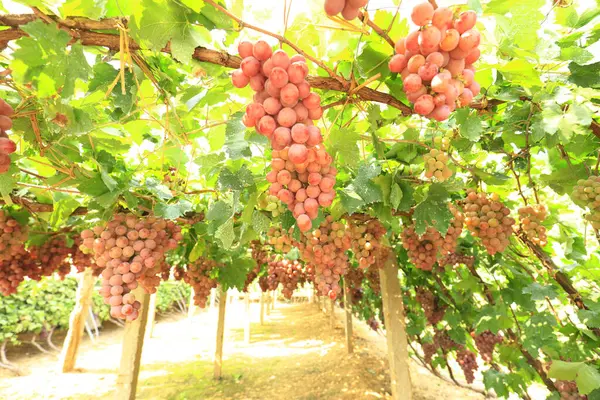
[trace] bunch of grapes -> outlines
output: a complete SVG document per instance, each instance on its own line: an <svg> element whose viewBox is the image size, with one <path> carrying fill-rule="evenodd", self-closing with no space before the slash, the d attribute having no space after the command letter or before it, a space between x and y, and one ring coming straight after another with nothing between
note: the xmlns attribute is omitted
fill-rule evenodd
<svg viewBox="0 0 600 400"><path fill-rule="evenodd" d="M332 216L328 215L318 228L304 235L301 241L297 246L300 251L303 260L309 264L314 265L316 274L315 282L319 291L323 295L328 295L333 301L341 291L339 284L340 277L346 273L348 266L348 257L345 252L351 247L351 240L349 235L346 231L343 223L334 221Z"/></svg>
<svg viewBox="0 0 600 400"><path fill-rule="evenodd" d="M291 250L293 246L293 242L292 238L289 233L284 230L280 228L275 227L271 227L267 234L268 239L268 243L273 247L275 251L283 253L287 253Z"/></svg>
<svg viewBox="0 0 600 400"><path fill-rule="evenodd" d="M349 268L344 278L344 282L348 288L355 289L360 288L365 277L365 273L363 269L357 268Z"/></svg>
<svg viewBox="0 0 600 400"><path fill-rule="evenodd" d="M573 381L558 380L555 382L555 386L559 392L561 400L582 400L587 399L587 396L579 395L577 384Z"/></svg>
<svg viewBox="0 0 600 400"><path fill-rule="evenodd" d="M435 325L442 320L445 314L447 307L446 305L440 306L438 300L433 293L426 289L421 287L416 287L416 300L421 304L426 318L430 325Z"/></svg>
<svg viewBox="0 0 600 400"><path fill-rule="evenodd" d="M367 324L372 330L377 332L379 329L380 325L379 323L375 317L372 317L367 320Z"/></svg>
<svg viewBox="0 0 600 400"><path fill-rule="evenodd" d="M574 200L574 202L584 208L587 207L590 209L590 213L586 216L586 220L592 225L593 229L598 230L600 229L600 176L591 176L587 179L578 181L576 186L574 187L572 196Z"/></svg>
<svg viewBox="0 0 600 400"><path fill-rule="evenodd" d="M95 276L99 276L101 273L103 268L98 266L95 262L92 255L89 253L84 252L79 248L83 244L83 240L80 235L75 235L77 236L73 237L74 244L71 249L72 265L76 268L77 272L83 272L87 268L92 268L93 274Z"/></svg>
<svg viewBox="0 0 600 400"><path fill-rule="evenodd" d="M297 289L301 276L303 275L302 266L298 261L293 261L285 259L278 260L274 259L269 262L268 272L269 290L275 290L280 282L282 285L282 293L286 299L292 299L293 291Z"/></svg>
<svg viewBox="0 0 600 400"><path fill-rule="evenodd" d="M27 238L27 227L23 227L13 218L4 211L0 209L0 261L7 260L11 260L13 257L22 255L24 248L24 243Z"/></svg>
<svg viewBox="0 0 600 400"><path fill-rule="evenodd" d="M475 256L469 256L457 253L449 253L441 258L437 263L441 266L454 266L459 264L463 264L469 266L474 265L475 260Z"/></svg>
<svg viewBox="0 0 600 400"><path fill-rule="evenodd" d="M367 280L368 284L371 289L375 294L379 294L381 292L380 279L379 268L376 266L370 266L365 272L365 276Z"/></svg>
<svg viewBox="0 0 600 400"><path fill-rule="evenodd" d="M173 273L174 278L176 281L180 281L184 279L185 275L185 268L181 266L178 266L174 268Z"/></svg>
<svg viewBox="0 0 600 400"><path fill-rule="evenodd" d="M484 193L478 193L472 189L467 190L467 196L464 208L465 214L465 222L472 235L481 239L483 244L490 255L494 255L498 252L502 252L509 244L509 239L513 232L512 226L515 224L515 220L510 217L510 210L499 200L499 196L493 192L489 197Z"/></svg>
<svg viewBox="0 0 600 400"><path fill-rule="evenodd" d="M476 346L482 359L487 362L491 362L493 358L493 354L496 344L502 343L504 339L502 335L494 334L490 330L480 333L482 334L476 335L473 331L471 334L475 341Z"/></svg>
<svg viewBox="0 0 600 400"><path fill-rule="evenodd" d="M336 182L337 170L331 166L332 158L322 145L323 138L320 131L311 121L321 118L323 111L320 105L320 96L310 91L310 86L306 80L308 69L304 56L296 55L290 58L284 50L271 51L271 47L262 39L254 44L246 41L241 42L238 47L239 54L243 58L239 70L234 71L232 77L233 85L240 88L249 85L256 92L253 103L247 106L243 121L247 127L255 127L258 133L267 137L271 141L272 151L271 171L267 174L267 180L271 183L269 193L279 198L292 212L301 231L305 232L311 229L313 220L317 217L319 206L326 207L332 204L335 194L333 188Z"/></svg>
<svg viewBox="0 0 600 400"><path fill-rule="evenodd" d="M10 167L11 160L9 155L16 151L16 143L8 138L6 131L11 129L13 124L11 117L14 111L12 107L3 99L0 99L0 173L6 173Z"/></svg>
<svg viewBox="0 0 600 400"><path fill-rule="evenodd" d="M370 220L368 221L353 221L348 224L348 230L352 240L351 247L361 268L365 269L373 265L381 266L388 255L388 249L381 244L381 239L386 233L385 227L377 220Z"/></svg>
<svg viewBox="0 0 600 400"><path fill-rule="evenodd" d="M10 259L6 259L0 262L0 294L7 296L16 293L18 285L27 277L37 280L41 279L41 276L39 272L39 264L32 258L30 253L23 248L18 253L13 255Z"/></svg>
<svg viewBox="0 0 600 400"><path fill-rule="evenodd" d="M428 179L435 177L439 182L443 182L452 176L452 171L448 168L447 164L449 157L445 152L435 149L431 149L429 153L424 155L424 159L426 168L425 175Z"/></svg>
<svg viewBox="0 0 600 400"><path fill-rule="evenodd" d="M261 196L259 200L259 204L258 204L260 208L270 212L272 217L275 218L279 216L284 213L286 209L277 196L269 194L264 194L264 196Z"/></svg>
<svg viewBox="0 0 600 400"><path fill-rule="evenodd" d="M442 151L448 151L450 147L450 138L447 136L435 136L433 140L434 144L439 147ZM448 132L452 132L451 130Z"/></svg>
<svg viewBox="0 0 600 400"><path fill-rule="evenodd" d="M269 283L267 277L268 276L263 276L259 277L259 287L260 287L262 292L267 292L269 289Z"/></svg>
<svg viewBox="0 0 600 400"><path fill-rule="evenodd" d="M425 343L422 345L422 349L424 354L424 360L429 364L431 363L433 355L437 353L437 346L433 343Z"/></svg>
<svg viewBox="0 0 600 400"><path fill-rule="evenodd" d="M457 361L463 371L466 380L469 384L473 383L475 378L474 373L478 368L476 359L476 355L472 352L462 347L457 353Z"/></svg>
<svg viewBox="0 0 600 400"><path fill-rule="evenodd" d="M342 17L347 20L352 20L358 17L360 8L365 7L369 0L325 0L324 7L326 14L330 16L334 16L341 13Z"/></svg>
<svg viewBox="0 0 600 400"><path fill-rule="evenodd" d="M527 236L533 243L542 247L547 244L546 228L542 224L547 217L547 210L545 206L540 204L536 205L523 207L518 210L521 221L521 228L525 231Z"/></svg>
<svg viewBox="0 0 600 400"><path fill-rule="evenodd" d="M266 264L269 260L269 255L262 244L259 240L253 240L250 244L252 258L256 261L256 265L248 274L245 281L243 291L247 292L250 285L256 278L260 272L262 265Z"/></svg>
<svg viewBox="0 0 600 400"><path fill-rule="evenodd" d="M54 272L58 273L62 280L71 270L71 263L69 259L72 253L72 249L66 245L66 240L62 237L52 237L40 246L33 246L29 249L32 256L39 264L39 274L42 276L51 276Z"/></svg>
<svg viewBox="0 0 600 400"><path fill-rule="evenodd" d="M459 14L456 18L452 11L445 7L434 9L430 3L426 2L417 5L412 9L411 19L419 28L397 42L395 47L396 53L389 62L389 71L402 74L403 87L409 101L413 102L415 113L441 121L448 119L450 114L458 107L468 106L472 100L480 91L480 85L474 80L475 70L473 65L479 58L480 33L474 29L477 18L476 13L470 10Z"/></svg>
<svg viewBox="0 0 600 400"><path fill-rule="evenodd" d="M302 285L306 282L315 283L316 272L314 266L310 264L305 264L304 274L303 275L300 280L300 284Z"/></svg>
<svg viewBox="0 0 600 400"><path fill-rule="evenodd" d="M183 278L184 282L192 286L194 293L194 304L202 308L206 307L207 300L212 289L217 287L217 280L210 277L210 274L214 269L223 267L224 266L213 260L201 257L194 262L187 265L185 271Z"/></svg>
<svg viewBox="0 0 600 400"><path fill-rule="evenodd" d="M444 351L447 352L453 349L456 349L460 347L455 341L451 339L446 330L436 330L434 336L434 343L436 347L440 348Z"/></svg>
<svg viewBox="0 0 600 400"><path fill-rule="evenodd" d="M96 226L91 230L86 230L81 233L82 242L80 249L84 252L93 252L96 264L104 269L101 275L103 279L100 294L104 297L104 301L111 306L111 317L132 320L138 318L138 311L141 305L130 292L138 287L138 279L149 293L154 293L156 280L160 281L159 277L154 275L161 273L161 264L167 251L176 248L178 243L182 238L181 229L172 222L152 217L139 218L135 216L121 213L115 215L113 219L106 224Z"/></svg>

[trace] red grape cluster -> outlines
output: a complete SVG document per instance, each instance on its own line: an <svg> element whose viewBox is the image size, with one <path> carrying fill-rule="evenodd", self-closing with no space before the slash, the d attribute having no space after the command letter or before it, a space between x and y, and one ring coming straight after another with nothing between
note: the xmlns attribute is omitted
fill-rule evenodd
<svg viewBox="0 0 600 400"><path fill-rule="evenodd" d="M579 395L577 384L573 381L558 380L555 382L555 386L559 392L561 400L582 400L587 399L587 396Z"/></svg>
<svg viewBox="0 0 600 400"><path fill-rule="evenodd" d="M350 237L346 231L344 224L334 221L332 216L327 216L317 229L305 234L297 247L300 251L303 260L308 263L314 265L316 274L315 282L319 291L323 295L327 295L334 300L341 291L339 284L340 277L346 273L348 266L348 257L345 252L351 247L351 241Z"/></svg>
<svg viewBox="0 0 600 400"><path fill-rule="evenodd" d="M535 244L544 247L547 243L546 227L542 225L547 217L547 209L544 205L538 204L536 205L523 207L518 210L521 221L521 227L525 232L528 238Z"/></svg>
<svg viewBox="0 0 600 400"><path fill-rule="evenodd" d="M365 272L365 276L367 280L368 284L371 289L375 294L379 294L381 292L380 279L379 268L376 266L370 266Z"/></svg>
<svg viewBox="0 0 600 400"><path fill-rule="evenodd" d="M463 371L466 380L469 384L473 383L475 378L474 373L478 368L476 359L476 355L472 352L462 347L457 353L457 361Z"/></svg>
<svg viewBox="0 0 600 400"><path fill-rule="evenodd" d="M250 285L256 278L260 272L262 265L266 264L269 259L269 255L262 244L259 240L253 240L250 244L252 258L256 261L256 265L248 274L245 281L243 291L247 292Z"/></svg>
<svg viewBox="0 0 600 400"><path fill-rule="evenodd" d="M503 342L504 339L502 335L494 334L490 330L480 333L482 334L476 335L473 331L471 334L475 341L476 346L482 359L487 362L491 362L493 358L493 353L496 345Z"/></svg>
<svg viewBox="0 0 600 400"><path fill-rule="evenodd" d="M8 138L6 131L11 129L13 124L11 117L14 111L12 107L3 99L0 99L0 173L6 173L10 167L11 160L9 155L16 151L16 143Z"/></svg>
<svg viewBox="0 0 600 400"><path fill-rule="evenodd" d="M172 222L153 217L146 217L140 218L130 214L115 214L113 219L106 224L96 226L91 230L86 230L81 233L82 243L80 247L83 252L93 252L96 263L99 267L105 267L101 275L103 279L100 294L104 297L104 301L111 306L111 316L129 320L137 319L140 305L131 291L137 288L139 281L149 293L154 293L161 278L155 275L160 274L165 254L168 250L176 248L178 243L182 238L181 229Z"/></svg>
<svg viewBox="0 0 600 400"><path fill-rule="evenodd" d="M211 272L216 268L220 268L223 266L215 261L202 257L194 262L187 265L186 268L183 279L188 284L194 289L194 304L202 308L206 307L207 300L212 289L217 287L217 280L210 277Z"/></svg>
<svg viewBox="0 0 600 400"><path fill-rule="evenodd" d="M600 176L591 176L587 179L578 181L576 186L574 187L572 196L576 204L590 209L590 214L586 215L586 219L591 223L592 227L596 230L600 229Z"/></svg>
<svg viewBox="0 0 600 400"><path fill-rule="evenodd" d="M365 269L373 265L382 266L388 255L388 249L381 244L381 239L386 233L385 227L377 220L370 220L368 221L351 221L348 225L348 232L352 239L351 246L360 267Z"/></svg>
<svg viewBox="0 0 600 400"><path fill-rule="evenodd" d="M87 268L91 268L94 276L99 276L104 269L96 264L92 255L81 250L80 246L83 244L83 240L80 235L76 235L73 239L74 243L73 247L71 249L72 265L76 268L77 272L83 272Z"/></svg>
<svg viewBox="0 0 600 400"><path fill-rule="evenodd" d="M266 292L269 291L269 283L267 277L268 276L263 276L259 277L259 287L260 287L262 292Z"/></svg>
<svg viewBox="0 0 600 400"><path fill-rule="evenodd" d="M501 252L509 245L509 239L513 232L512 226L515 224L515 220L510 217L510 211L503 203L499 201L499 197L496 193L492 193L489 197L484 193L478 193L472 189L467 190L467 196L464 208L465 214L465 222L467 227L473 236L480 238L488 253L491 255Z"/></svg>
<svg viewBox="0 0 600 400"><path fill-rule="evenodd" d="M342 17L347 20L352 20L358 17L359 13L359 9L365 6L368 2L368 0L325 0L324 7L326 13L330 16L334 16L341 13Z"/></svg>
<svg viewBox="0 0 600 400"><path fill-rule="evenodd" d="M433 343L425 343L422 345L422 349L424 354L424 360L429 364L431 363L433 355L437 353L437 346Z"/></svg>
<svg viewBox="0 0 600 400"><path fill-rule="evenodd" d="M300 280L301 285L307 282L315 284L316 274L315 268L313 265L309 264L305 264L304 274L303 275Z"/></svg>
<svg viewBox="0 0 600 400"><path fill-rule="evenodd" d="M474 80L475 70L473 65L479 58L480 33L474 28L477 20L476 12L470 10L459 14L456 18L451 9L444 7L435 9L429 2L416 5L412 10L411 19L419 28L397 42L395 47L396 53L389 62L390 72L400 73L403 79L403 87L409 101L413 102L415 113L441 121L448 119L450 114L458 107L468 106L472 100L480 91L480 85Z"/></svg>
<svg viewBox="0 0 600 400"><path fill-rule="evenodd" d="M461 346L455 342L455 341L451 339L446 330L436 330L434 336L434 343L436 347L441 348L445 353L453 349L457 349Z"/></svg>
<svg viewBox="0 0 600 400"><path fill-rule="evenodd" d="M262 39L254 44L244 41L239 44L238 49L240 55L243 59L239 69L233 72L232 79L234 86L241 88L249 85L256 92L253 103L247 106L243 121L247 127L255 127L258 133L270 139L272 148L271 170L267 175L267 180L271 183L269 193L279 198L292 212L301 231L305 232L311 229L313 220L317 217L319 206L326 207L331 204L335 196L334 186L336 181L337 170L331 166L332 158L322 145L323 138L320 131L311 121L321 118L323 111L320 105L320 95L310 92L310 86L307 81L308 69L304 56L296 55L290 58L284 50L272 51L271 47Z"/></svg>
<svg viewBox="0 0 600 400"><path fill-rule="evenodd" d="M347 287L353 289L360 288L365 277L365 271L360 268L349 268L347 272L344 276L344 282Z"/></svg>
<svg viewBox="0 0 600 400"><path fill-rule="evenodd" d="M442 257L438 262L440 266L454 266L458 264L463 264L469 266L473 266L475 261L475 256L469 256L457 253L451 253Z"/></svg>
<svg viewBox="0 0 600 400"><path fill-rule="evenodd" d="M66 240L62 237L52 237L45 242L40 246L32 246L30 249L33 259L39 263L39 274L42 276L51 276L54 272L58 273L62 280L71 270L72 265L69 259L72 253L72 248L66 246Z"/></svg>
<svg viewBox="0 0 600 400"><path fill-rule="evenodd" d="M424 288L420 287L416 287L416 300L421 304L426 318L429 324L434 326L443 319L447 307L446 305L440 306L438 300L432 292Z"/></svg>
<svg viewBox="0 0 600 400"><path fill-rule="evenodd" d="M302 265L297 261L293 261L285 259L278 260L274 259L269 262L268 270L269 288L271 290L275 290L280 282L282 285L282 293L286 299L292 299L293 291L297 289L300 280L303 274Z"/></svg>
<svg viewBox="0 0 600 400"><path fill-rule="evenodd" d="M24 250L24 244L27 237L27 228L20 225L17 220L16 220L9 215L5 211L0 209L0 261L10 260L14 257L22 254Z"/></svg>
<svg viewBox="0 0 600 400"><path fill-rule="evenodd" d="M447 205L454 216L444 237L433 227L428 227L423 235L419 236L416 232L414 226L410 226L404 229L402 233L402 242L403 246L407 251L410 259L417 268L427 271L431 271L438 258L445 255L453 253L456 248L458 239L461 235L464 222L464 216L458 209L451 204Z"/></svg>
<svg viewBox="0 0 600 400"><path fill-rule="evenodd" d="M16 293L18 285L27 277L37 280L41 279L41 276L39 272L39 264L30 256L32 255L23 248L19 253L6 260L0 261L0 293L5 296Z"/></svg>

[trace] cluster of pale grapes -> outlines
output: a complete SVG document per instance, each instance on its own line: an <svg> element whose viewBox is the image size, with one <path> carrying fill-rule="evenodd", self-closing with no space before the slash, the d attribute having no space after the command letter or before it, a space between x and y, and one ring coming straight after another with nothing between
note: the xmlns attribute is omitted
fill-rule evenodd
<svg viewBox="0 0 600 400"><path fill-rule="evenodd" d="M249 85L255 92L253 103L247 106L243 121L247 127L255 127L258 133L265 136L270 140L272 148L271 170L267 175L267 180L271 183L269 193L279 198L292 212L301 231L306 232L311 229L313 220L317 217L319 208L330 206L335 196L334 188L337 171L331 164L333 160L331 156L322 145L323 139L319 128L313 125L313 121L321 118L323 112L319 95L310 91L310 86L306 80L309 71L304 57L297 54L290 58L284 50L273 51L266 41L260 40L254 44L246 41L241 42L238 47L239 54L243 58L239 70L234 71L232 77L233 85L240 88Z"/></svg>
<svg viewBox="0 0 600 400"><path fill-rule="evenodd" d="M434 326L443 319L447 306L445 305L440 305L437 297L430 291L422 287L416 287L416 300L420 303L423 310L426 318L429 324Z"/></svg>
<svg viewBox="0 0 600 400"><path fill-rule="evenodd" d="M505 337L499 334L495 334L488 330L483 332L479 334L471 333L471 335L474 339L477 348L482 359L487 362L491 362L493 358L493 353L496 345L502 343Z"/></svg>
<svg viewBox="0 0 600 400"><path fill-rule="evenodd" d="M453 215L448 231L443 237L434 227L429 226L423 235L418 235L415 230L414 226L410 226L404 229L401 236L403 247L407 250L409 258L417 268L427 271L431 271L434 265L440 257L453 253L456 249L458 240L462 232L462 228L464 223L464 216L458 209L451 204L447 205Z"/></svg>
<svg viewBox="0 0 600 400"><path fill-rule="evenodd" d="M474 79L475 69L472 64L479 59L480 34L475 28L477 14L471 10L460 13L457 17L450 8L442 7L436 9L426 1L414 7L411 14L411 19L419 28L397 42L395 47L396 53L389 62L389 71L402 74L403 87L409 101L413 103L415 112L421 115L441 121L448 119L451 112L460 107L468 106L472 100L480 91L480 86Z"/></svg>
<svg viewBox="0 0 600 400"><path fill-rule="evenodd" d="M351 237L351 248L361 268L365 269L373 265L382 266L387 258L389 251L381 242L381 238L386 234L386 228L377 220L373 219L368 221L350 221L347 228L348 232Z"/></svg>
<svg viewBox="0 0 600 400"><path fill-rule="evenodd" d="M499 200L499 196L493 192L489 197L484 193L478 193L472 189L467 190L467 196L464 207L465 219L465 224L473 236L480 238L489 255L493 255L504 250L509 244L509 239L513 232L514 219L510 217L510 210Z"/></svg>
<svg viewBox="0 0 600 400"><path fill-rule="evenodd" d="M131 291L138 288L138 280L149 293L155 292L160 280L159 276L166 252L177 247L178 242L182 239L181 228L172 222L153 217L137 217L133 215L120 213L115 215L108 223L96 226L90 230L86 230L81 233L82 243L80 247L83 252L93 252L96 264L104 269L101 274L103 279L100 293L104 298L105 303L111 306L111 317L132 320L137 318L140 305Z"/></svg>
<svg viewBox="0 0 600 400"><path fill-rule="evenodd" d="M282 293L286 299L291 299L293 293L297 288L304 273L300 262L286 259L271 259L268 265L268 272L269 290L275 290L280 282L282 286Z"/></svg>
<svg viewBox="0 0 600 400"><path fill-rule="evenodd" d="M591 176L584 180L579 180L573 190L572 196L576 204L580 205L580 206L589 208L590 212L586 217L586 220L591 223L592 227L596 230L600 230L600 176Z"/></svg>
<svg viewBox="0 0 600 400"><path fill-rule="evenodd" d="M286 208L276 195L265 194L259 198L259 202L258 204L259 208L270 212L272 217L275 218L279 216L285 212Z"/></svg>
<svg viewBox="0 0 600 400"><path fill-rule="evenodd" d="M4 173L8 171L11 162L10 155L16 151L16 143L8 138L6 131L10 130L13 124L11 117L14 111L12 107L3 99L0 99L0 173Z"/></svg>
<svg viewBox="0 0 600 400"><path fill-rule="evenodd" d="M544 205L538 204L537 205L521 207L518 211L520 219L521 227L529 239L535 244L544 247L547 243L546 227L542 225L548 214L547 208Z"/></svg>
<svg viewBox="0 0 600 400"><path fill-rule="evenodd" d="M429 153L424 155L424 160L426 169L425 172L425 176L429 179L435 177L439 182L443 182L451 177L453 173L448 167L447 163L449 159L448 155L444 152L436 149L431 149Z"/></svg>
<svg viewBox="0 0 600 400"><path fill-rule="evenodd" d="M457 361L463 371L466 380L469 384L473 383L475 378L474 373L478 368L476 357L475 353L472 352L463 347L463 348L457 351Z"/></svg>
<svg viewBox="0 0 600 400"><path fill-rule="evenodd" d="M442 151L448 151L450 147L450 138L446 136L435 136L433 140L435 145L439 147Z"/></svg>
<svg viewBox="0 0 600 400"><path fill-rule="evenodd" d="M202 308L206 307L207 300L212 289L217 287L217 280L210 276L213 270L223 266L215 261L204 257L201 257L193 263L189 263L185 268L185 271L183 277L184 282L192 286L194 293L194 304Z"/></svg>
<svg viewBox="0 0 600 400"><path fill-rule="evenodd" d="M359 13L359 9L366 6L369 0L325 0L324 7L326 14L330 16L335 16L341 13L342 17L347 20L352 20L358 17Z"/></svg>
<svg viewBox="0 0 600 400"><path fill-rule="evenodd" d="M350 236L347 232L343 223L334 221L333 217L329 214L318 228L310 232L304 234L300 242L297 246L300 251L302 259L315 267L315 282L317 286L317 290L323 295L327 295L332 299L336 299L341 290L339 283L340 277L344 275L348 268L348 257L346 252L351 246L351 240Z"/></svg>
<svg viewBox="0 0 600 400"><path fill-rule="evenodd" d="M293 242L292 238L289 233L282 229L275 227L271 227L267 233L268 239L268 244L272 246L275 251L282 253L287 253L291 250L293 246Z"/></svg>

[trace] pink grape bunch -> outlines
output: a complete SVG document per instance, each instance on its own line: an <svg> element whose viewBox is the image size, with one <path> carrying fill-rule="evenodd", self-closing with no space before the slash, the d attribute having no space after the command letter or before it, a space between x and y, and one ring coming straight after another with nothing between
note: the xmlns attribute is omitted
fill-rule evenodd
<svg viewBox="0 0 600 400"><path fill-rule="evenodd" d="M456 17L450 8L442 7L436 9L426 1L414 7L411 14L411 19L419 28L397 42L395 46L396 53L389 62L390 72L401 74L404 90L416 113L438 121L447 120L452 112L457 108L468 106L480 92L480 85L474 80L475 70L474 64L480 57L479 45L481 38L480 33L474 28L477 20L476 12L469 10L461 13Z"/></svg>
<svg viewBox="0 0 600 400"><path fill-rule="evenodd" d="M282 293L286 299L291 299L293 292L297 289L299 282L303 275L302 265L300 262L272 257L268 263L268 269L267 282L268 280L270 290L275 290L281 282L282 288Z"/></svg>
<svg viewBox="0 0 600 400"><path fill-rule="evenodd" d="M10 167L11 160L9 155L16 151L16 143L8 138L6 131L11 129L13 124L11 117L14 111L12 107L3 99L0 99L0 173L6 173Z"/></svg>
<svg viewBox="0 0 600 400"><path fill-rule="evenodd" d="M211 259L201 257L194 262L187 265L182 279L194 289L194 304L201 308L205 308L211 289L216 288L217 286L217 280L211 277L210 274L214 269L223 267L223 265Z"/></svg>
<svg viewBox="0 0 600 400"><path fill-rule="evenodd" d="M312 92L307 81L308 69L305 58L300 55L295 55L290 58L284 50L273 51L266 41L260 40L255 43L244 41L239 44L238 51L242 59L240 68L232 73L232 80L235 87L242 88L248 85L256 92L253 98L253 103L247 106L243 120L244 126L256 128L257 132L270 140L272 148L271 170L267 175L267 180L271 183L269 194L276 196L293 214L301 231L305 232L311 229L313 220L317 217L319 207L328 207L334 200L337 169L331 166L333 159L323 146L323 139L320 129L312 123L323 115L320 96Z"/></svg>
<svg viewBox="0 0 600 400"><path fill-rule="evenodd" d="M334 16L341 13L342 17L347 20L352 20L358 17L359 13L359 9L367 5L368 0L325 0L324 7L326 14L330 16Z"/></svg>
<svg viewBox="0 0 600 400"><path fill-rule="evenodd" d="M108 223L96 226L90 230L85 230L80 234L83 241L79 249L87 253L93 252L96 264L104 268L101 274L102 278L102 285L100 293L104 298L105 303L111 306L111 317L124 319L131 321L138 317L141 304L131 291L137 288L140 282L148 293L155 292L160 279L156 274L160 271L160 266L163 261L166 252L177 247L178 243L182 239L181 228L170 221L154 217L138 217L128 214L118 213Z"/></svg>

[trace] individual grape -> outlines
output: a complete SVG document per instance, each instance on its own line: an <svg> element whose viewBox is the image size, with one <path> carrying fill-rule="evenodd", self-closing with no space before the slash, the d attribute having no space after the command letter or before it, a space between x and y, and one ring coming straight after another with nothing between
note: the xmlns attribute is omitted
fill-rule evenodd
<svg viewBox="0 0 600 400"><path fill-rule="evenodd" d="M250 78L244 74L242 70L238 69L239 70L235 70L232 74L232 81L235 87L240 88L246 87L249 83L250 82Z"/></svg>
<svg viewBox="0 0 600 400"><path fill-rule="evenodd" d="M428 115L432 112L435 107L433 97L425 94L421 96L415 101L414 106L415 111L419 114L424 116Z"/></svg>
<svg viewBox="0 0 600 400"><path fill-rule="evenodd" d="M409 60L407 64L407 68L409 72L414 74L418 72L419 68L425 64L425 58L422 54L419 54L412 56Z"/></svg>
<svg viewBox="0 0 600 400"><path fill-rule="evenodd" d="M481 40L480 33L476 30L472 29L465 32L461 34L459 44L460 49L466 52L470 52L480 44L480 38Z"/></svg>
<svg viewBox="0 0 600 400"><path fill-rule="evenodd" d="M253 56L253 49L254 47L252 43L248 41L241 41L238 46L238 53L242 59L243 58Z"/></svg>
<svg viewBox="0 0 600 400"><path fill-rule="evenodd" d="M441 38L441 33L439 29L434 26L428 26L420 32L418 41L421 48L430 49L439 46Z"/></svg>
<svg viewBox="0 0 600 400"><path fill-rule="evenodd" d="M325 10L326 13L330 16L334 16L342 12L346 4L346 0L325 0L324 6Z"/></svg>
<svg viewBox="0 0 600 400"><path fill-rule="evenodd" d="M441 122L447 119L452 111L448 105L440 105L442 106L437 106L429 116L429 117Z"/></svg>
<svg viewBox="0 0 600 400"><path fill-rule="evenodd" d="M431 22L434 13L434 9L432 5L428 2L424 2L419 4L414 7L411 13L411 19L415 25L420 26L424 26Z"/></svg>
<svg viewBox="0 0 600 400"><path fill-rule="evenodd" d="M259 40L254 44L253 49L253 54L256 59L260 61L264 61L270 58L272 54L272 50L270 46L267 42L263 40Z"/></svg>
<svg viewBox="0 0 600 400"><path fill-rule="evenodd" d="M440 45L440 49L446 52L450 52L454 50L459 45L460 39L460 35L457 30L453 29L448 29L444 34L441 40Z"/></svg>
<svg viewBox="0 0 600 400"><path fill-rule="evenodd" d="M439 68L436 64L426 63L425 64L418 68L418 74L424 82L429 82L438 74Z"/></svg>
<svg viewBox="0 0 600 400"><path fill-rule="evenodd" d="M543 223L547 217L547 210L545 205L537 205L521 207L518 211L520 218L521 229L525 232L528 238L535 244L542 247L547 244L546 228Z"/></svg>
<svg viewBox="0 0 600 400"><path fill-rule="evenodd" d="M402 54L395 54L391 59L388 65L389 68L391 72L396 73L400 73L403 69L407 67L406 57Z"/></svg>
<svg viewBox="0 0 600 400"><path fill-rule="evenodd" d="M417 74L410 74L403 80L404 90L408 93L410 93L418 91L422 86L422 81L421 77Z"/></svg>
<svg viewBox="0 0 600 400"><path fill-rule="evenodd" d="M244 58L241 62L240 66L243 74L249 78L254 76L258 74L261 68L259 60L252 56Z"/></svg>
<svg viewBox="0 0 600 400"><path fill-rule="evenodd" d="M15 152L16 150L16 143L8 138L0 137L0 153L11 154Z"/></svg>
<svg viewBox="0 0 600 400"><path fill-rule="evenodd" d="M441 30L445 30L451 26L453 22L453 11L446 7L438 7L434 12L432 18L432 25L436 27Z"/></svg>
<svg viewBox="0 0 600 400"><path fill-rule="evenodd" d="M475 12L471 10L467 10L469 11L462 12L459 16L454 23L454 28L461 34L467 31L473 29L476 23L477 17Z"/></svg>

